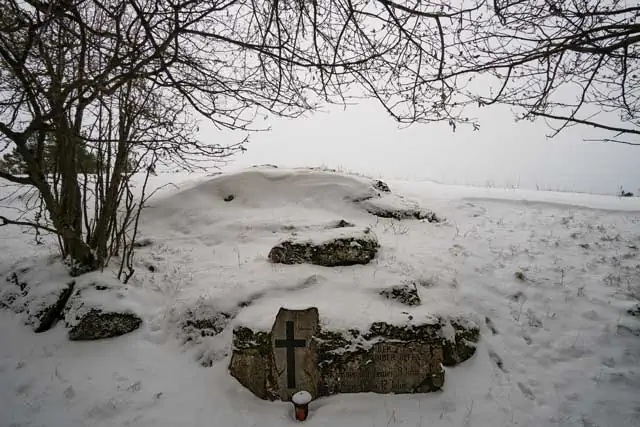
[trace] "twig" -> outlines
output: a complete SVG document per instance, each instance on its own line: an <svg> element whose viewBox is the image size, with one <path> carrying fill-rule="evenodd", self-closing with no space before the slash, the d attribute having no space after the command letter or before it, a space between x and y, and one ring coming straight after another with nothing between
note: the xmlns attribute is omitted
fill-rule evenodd
<svg viewBox="0 0 640 427"><path fill-rule="evenodd" d="M0 216L0 227L8 225L12 225L25 226L42 229L51 233L58 234L56 230L49 227L45 226L39 224L26 221L22 221L12 220L7 218L3 216Z"/></svg>

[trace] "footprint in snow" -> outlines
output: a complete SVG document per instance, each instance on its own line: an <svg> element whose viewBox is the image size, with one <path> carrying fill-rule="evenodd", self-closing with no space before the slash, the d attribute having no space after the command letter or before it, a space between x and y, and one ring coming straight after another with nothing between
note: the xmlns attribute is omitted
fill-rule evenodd
<svg viewBox="0 0 640 427"><path fill-rule="evenodd" d="M497 335L498 334L498 330L496 328L492 320L487 316L485 318L485 323L493 335Z"/></svg>
<svg viewBox="0 0 640 427"><path fill-rule="evenodd" d="M526 301L526 295L521 291L517 291L517 292L509 296L508 298L513 301L518 302L522 301Z"/></svg>
<svg viewBox="0 0 640 427"><path fill-rule="evenodd" d="M528 322L528 325L533 328L541 328L543 325L542 321L539 319L531 309L529 309L526 314Z"/></svg>
<svg viewBox="0 0 640 427"><path fill-rule="evenodd" d="M594 310L589 310L587 311L582 313L581 316L582 317L588 320L597 321L601 319L601 316Z"/></svg>
<svg viewBox="0 0 640 427"><path fill-rule="evenodd" d="M499 355L492 350L489 350L489 355L490 359L494 362L497 367L504 372L508 371L505 369L503 361Z"/></svg>
<svg viewBox="0 0 640 427"><path fill-rule="evenodd" d="M531 400L535 400L535 396L533 392L525 385L521 382L518 382L517 384L519 388L524 395L526 397Z"/></svg>
<svg viewBox="0 0 640 427"><path fill-rule="evenodd" d="M74 390L72 386L70 386L66 388L63 393L65 398L71 400L69 399L73 399L76 395Z"/></svg>
<svg viewBox="0 0 640 427"><path fill-rule="evenodd" d="M108 400L101 403L96 404L86 413L89 418L101 420L112 418L121 412L122 408L121 409L122 403L114 398Z"/></svg>
<svg viewBox="0 0 640 427"><path fill-rule="evenodd" d="M616 366L616 362L614 358L612 357L607 357L602 360L602 364L607 367L609 368L613 368Z"/></svg>
<svg viewBox="0 0 640 427"><path fill-rule="evenodd" d="M18 385L15 390L16 394L20 395L24 395L28 394L33 384L33 380L31 379L19 385Z"/></svg>

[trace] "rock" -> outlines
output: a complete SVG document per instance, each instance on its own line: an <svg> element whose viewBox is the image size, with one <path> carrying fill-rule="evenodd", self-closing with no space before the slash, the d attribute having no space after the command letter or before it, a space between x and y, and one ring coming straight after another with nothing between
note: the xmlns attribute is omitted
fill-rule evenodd
<svg viewBox="0 0 640 427"><path fill-rule="evenodd" d="M388 185L384 182L380 180L376 180L373 185L373 187L377 190L382 191L380 192L390 193L391 191Z"/></svg>
<svg viewBox="0 0 640 427"><path fill-rule="evenodd" d="M106 312L96 309L92 309L81 317L69 331L68 336L70 340L95 340L120 336L133 331L139 327L142 321L138 316L132 313L122 313Z"/></svg>
<svg viewBox="0 0 640 427"><path fill-rule="evenodd" d="M416 283L405 283L405 284L393 286L393 287L380 291L380 295L381 295L389 299L392 299L409 306L415 306L420 305L421 301L418 293Z"/></svg>
<svg viewBox="0 0 640 427"><path fill-rule="evenodd" d="M314 308L303 310L289 310L281 308L278 313L271 332L271 343L274 355L274 367L277 374L278 395L283 400L288 401L298 390L306 390L314 396L318 396L319 373L317 359L316 343L313 338L317 335L319 328L318 310Z"/></svg>
<svg viewBox="0 0 640 427"><path fill-rule="evenodd" d="M175 308L171 311L170 316L179 326L181 338L185 342L200 342L202 337L210 337L218 335L222 332L233 317L235 313L220 310L213 302L203 299L199 299L196 303L181 307Z"/></svg>
<svg viewBox="0 0 640 427"><path fill-rule="evenodd" d="M402 328L380 323L372 325L371 331L363 336L354 331L351 337L345 338L343 334L329 333L319 335L319 362L322 381L320 391L321 395L331 395L339 393L365 392L386 393L419 393L439 390L444 385L443 353L442 338L438 336L435 328L424 338L410 331L411 339L407 340L400 335L394 335L393 330ZM360 340L368 345L358 344Z"/></svg>
<svg viewBox="0 0 640 427"><path fill-rule="evenodd" d="M355 225L343 219L329 225L328 228L340 228L355 227Z"/></svg>
<svg viewBox="0 0 640 427"><path fill-rule="evenodd" d="M230 374L255 395L260 398L271 400L279 399L279 395L271 336L271 332L255 331L241 326L233 329L233 351L229 368Z"/></svg>
<svg viewBox="0 0 640 427"><path fill-rule="evenodd" d="M70 281L61 287L51 295L52 297L52 303L46 303L36 312L33 324L34 330L37 333L46 331L52 328L62 316L62 314L67 302L71 295L75 285L75 281Z"/></svg>
<svg viewBox="0 0 640 427"><path fill-rule="evenodd" d="M143 239L135 240L132 245L135 248L141 248L150 246L153 244L153 240L149 238L141 238Z"/></svg>
<svg viewBox="0 0 640 427"><path fill-rule="evenodd" d="M443 221L433 212L425 210L413 209L387 209L376 207L373 205L368 205L366 208L367 212L378 217L394 219L400 220L411 219L426 220L431 223L438 223Z"/></svg>
<svg viewBox="0 0 640 427"><path fill-rule="evenodd" d="M358 204L362 207L369 213L378 217L400 220L412 219L425 220L431 223L438 223L444 221L433 212L428 210L422 209L414 203L409 202L400 196L396 196L391 194L387 194L380 197L367 199L358 201Z"/></svg>
<svg viewBox="0 0 640 427"><path fill-rule="evenodd" d="M475 353L475 344L479 338L479 327L474 323L460 318L449 319L437 318L431 323L415 325L393 325L383 322L374 322L366 333L355 330L347 331L333 331L319 328L316 323L317 310L312 308L304 311L280 310L276 324L271 332L252 330L243 326L236 327L233 332L234 347L230 367L231 375L260 398L289 400L296 391L307 390L314 398L340 393L363 392L390 393L419 393L440 390L444 383L444 366L452 366L470 358ZM295 364L295 379L282 388L282 381L289 381L287 363ZM306 319L299 325L296 315ZM286 321L291 321L290 331L286 330ZM285 318L282 313L296 313Z"/></svg>
<svg viewBox="0 0 640 427"><path fill-rule="evenodd" d="M190 319L185 321L183 325L183 330L191 332L196 331L201 337L210 336L215 336L222 332L231 317L229 313L220 312L209 318L199 319Z"/></svg>
<svg viewBox="0 0 640 427"><path fill-rule="evenodd" d="M480 338L480 329L474 322L461 318L453 318L443 324L443 331L445 338L443 342L443 366L454 366L467 360L475 354L476 344Z"/></svg>
<svg viewBox="0 0 640 427"><path fill-rule="evenodd" d="M372 232L362 233L329 235L326 239L316 241L297 238L284 241L272 248L268 256L269 260L274 263L291 264L309 263L328 267L339 266L346 266L358 264L366 264L374 258L380 245Z"/></svg>
<svg viewBox="0 0 640 427"><path fill-rule="evenodd" d="M128 294L129 288L119 283L102 283L90 282L77 287L70 299L64 313L65 325L69 330L68 334L69 340L95 340L120 336L135 330L142 324L142 319L135 313L133 308L130 304Z"/></svg>
<svg viewBox="0 0 640 427"><path fill-rule="evenodd" d="M62 316L63 310L75 286L75 281L71 279L61 264L56 264L39 271L33 268L35 264L35 260L33 266L18 268L6 277L6 285L0 291L0 307L8 308L14 312L23 316L23 322L30 327L37 333L43 332L52 328Z"/></svg>
<svg viewBox="0 0 640 427"><path fill-rule="evenodd" d="M375 193L371 192L373 193L364 194L352 197L349 200L354 203L358 204L364 202L374 199L377 197L381 197L379 193Z"/></svg>
<svg viewBox="0 0 640 427"><path fill-rule="evenodd" d="M229 334L225 334L225 330L230 321L234 318L238 310L239 306L231 306L224 310L213 300L201 298L196 301L189 300L176 304L170 311L168 317L169 323L177 326L174 330L177 338L185 348L193 348L193 356L201 366L208 367L227 357L229 353L228 338Z"/></svg>
<svg viewBox="0 0 640 427"><path fill-rule="evenodd" d="M234 200L235 196L231 194L224 197L223 201L224 200L226 202L230 202Z"/></svg>

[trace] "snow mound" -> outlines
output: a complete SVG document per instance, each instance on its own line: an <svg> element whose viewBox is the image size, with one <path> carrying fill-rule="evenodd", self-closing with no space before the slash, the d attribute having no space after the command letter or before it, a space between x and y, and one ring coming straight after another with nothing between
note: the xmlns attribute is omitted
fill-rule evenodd
<svg viewBox="0 0 640 427"><path fill-rule="evenodd" d="M313 170L297 169L272 169L252 168L240 172L218 175L193 187L165 199L157 204L158 207L183 210L187 206L191 209L221 208L225 205L241 205L245 208L278 208L288 204L311 207L344 205L356 200L360 200L377 195L373 186L374 180ZM231 199L233 195L232 200L225 202L225 198Z"/></svg>
<svg viewBox="0 0 640 427"><path fill-rule="evenodd" d="M359 427L417 426L421 425L498 427L523 426L637 426L640 385L640 198L463 187L423 182L389 181L391 192L447 218L445 223L376 217L354 201L381 192L371 200L382 203L399 200L371 187L371 180L317 171L260 168L213 178L185 176L179 187L167 186L153 200L141 221L142 237L154 242L136 251L136 271L126 300L143 319L140 330L116 339L79 344L69 341L62 325L44 334L35 334L7 310L0 310L0 418L6 425L152 425L160 427L184 424L184 414L194 414L191 426L283 425L284 404L260 402L228 374L233 327L245 325L255 330L270 330L280 307L293 309L318 308L322 329L369 331L373 320L393 325L426 324L461 314L480 326L482 338L472 361L448 370L446 384L441 393L424 395L343 395L311 403L310 426L335 424ZM287 265L269 263L267 255L274 245L293 237L315 236L341 222L353 224L352 231L369 227L382 246L370 264L331 268L309 264ZM20 228L2 227L0 271L4 277L17 257L46 255L55 246L31 245ZM415 283L420 305L408 306L378 293L404 283ZM154 188L183 178L167 175L152 178ZM456 332L450 327L442 332L451 338ZM522 272L526 280L518 280L514 273ZM233 191L233 201L223 201Z"/></svg>

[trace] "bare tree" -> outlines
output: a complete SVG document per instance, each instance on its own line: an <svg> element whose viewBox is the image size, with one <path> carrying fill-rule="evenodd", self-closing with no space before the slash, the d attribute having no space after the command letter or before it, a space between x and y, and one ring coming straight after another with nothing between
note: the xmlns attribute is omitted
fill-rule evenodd
<svg viewBox="0 0 640 427"><path fill-rule="evenodd" d="M639 145L640 125L640 6L636 1L616 0L461 0L453 7L442 1L403 2L391 0L377 0L388 8L392 23L415 22L434 29L437 47L416 36L412 44L414 49L437 58L438 65L411 70L409 66L404 72L415 77L417 84L434 87L440 82L443 98L452 107L473 104L484 106L499 103L513 106L519 119L545 118L554 128L554 135L572 125L590 126L605 133L604 141ZM431 99L437 95L432 89Z"/></svg>
<svg viewBox="0 0 640 427"><path fill-rule="evenodd" d="M321 101L342 101L354 83L365 83L365 94L375 94L392 112L417 103L403 94L398 96L394 88L405 84L399 70L411 60L403 56L404 28L373 34L366 26L368 20L378 21L375 4L339 0L320 3L311 1L271 2L213 0L173 2L165 0L9 0L0 17L0 139L14 145L28 167L28 178L0 172L6 180L35 187L41 196L52 226L61 239L64 255L89 269L104 265L115 227L117 210L128 185L121 171L131 156L138 156L139 165L165 156L188 164L194 155L225 156L237 147L204 146L192 140L184 126L157 126L177 114L170 107L149 116L150 104L139 110L136 103L154 97L154 105L168 106L166 98L213 121L218 126L233 129L250 129L257 110L293 117L313 108ZM101 160L107 159L108 169L98 174L94 191L100 201L91 218L87 208L86 181L81 185L82 172L78 167L76 146L93 142ZM55 141L57 162L52 176L46 176L43 162L44 141L49 138ZM132 129L161 129L165 133L145 141L144 132L132 133ZM35 149L30 150L27 142L36 139ZM4 224L15 222L5 217Z"/></svg>
<svg viewBox="0 0 640 427"><path fill-rule="evenodd" d="M143 167L152 168L157 161L167 160L188 164L193 156L224 157L241 148L240 144L203 146L193 138L194 122L184 111L186 97L172 99L167 96L178 85L186 92L194 82L170 84L161 78L172 58L163 58L170 49L169 56L176 56L177 31L167 34L160 47L144 32L153 29L152 21L138 18L137 13L163 23L165 17L155 15L152 9L146 12L127 2L88 3L81 8L72 2L12 2L0 21L3 30L0 39L0 72L3 78L0 84L0 133L2 141L14 145L27 166L28 178L1 171L0 176L12 182L35 187L46 208L50 225L2 217L3 224L30 225L51 230L59 235L63 254L79 266L78 271L103 266L111 254L119 252L116 242L124 242L135 206L131 201L130 177ZM97 174L91 177L79 167L77 149L79 145L90 145L99 159L100 167ZM214 121L231 126L242 108L215 111ZM55 161L53 167L45 169L44 149L47 138L55 142ZM118 222L123 200L127 202L124 222ZM218 88L218 95L223 99L232 89ZM172 25L179 25L179 21L171 16ZM147 1L145 8L155 4Z"/></svg>
<svg viewBox="0 0 640 427"><path fill-rule="evenodd" d="M206 118L221 128L251 130L258 111L295 118L325 102L345 102L347 98L374 97L400 123L446 121L453 127L479 124L464 115L468 105L503 103L517 107L521 118L541 117L560 121L562 128L572 124L585 124L615 133L609 140L633 143L620 137L640 135L638 124L638 5L612 0L607 3L596 0L460 0L453 4L441 1L359 0L7 0L0 11L0 145L14 145L27 166L28 177L0 172L1 178L37 189L51 223L49 228L59 234L65 255L88 268L102 267L111 254L120 221L117 217L122 202L127 200L130 161L139 167L151 167L160 160L191 164L197 155L220 157L233 153L239 146L205 145L193 139L193 113ZM90 186L77 161L78 144L89 145L108 166L98 173ZM46 139L55 140L57 163L52 177L45 174L43 151ZM611 125L599 116L602 111L617 113L620 124ZM86 191L89 187L98 201L90 213ZM5 225L17 221L5 217Z"/></svg>

